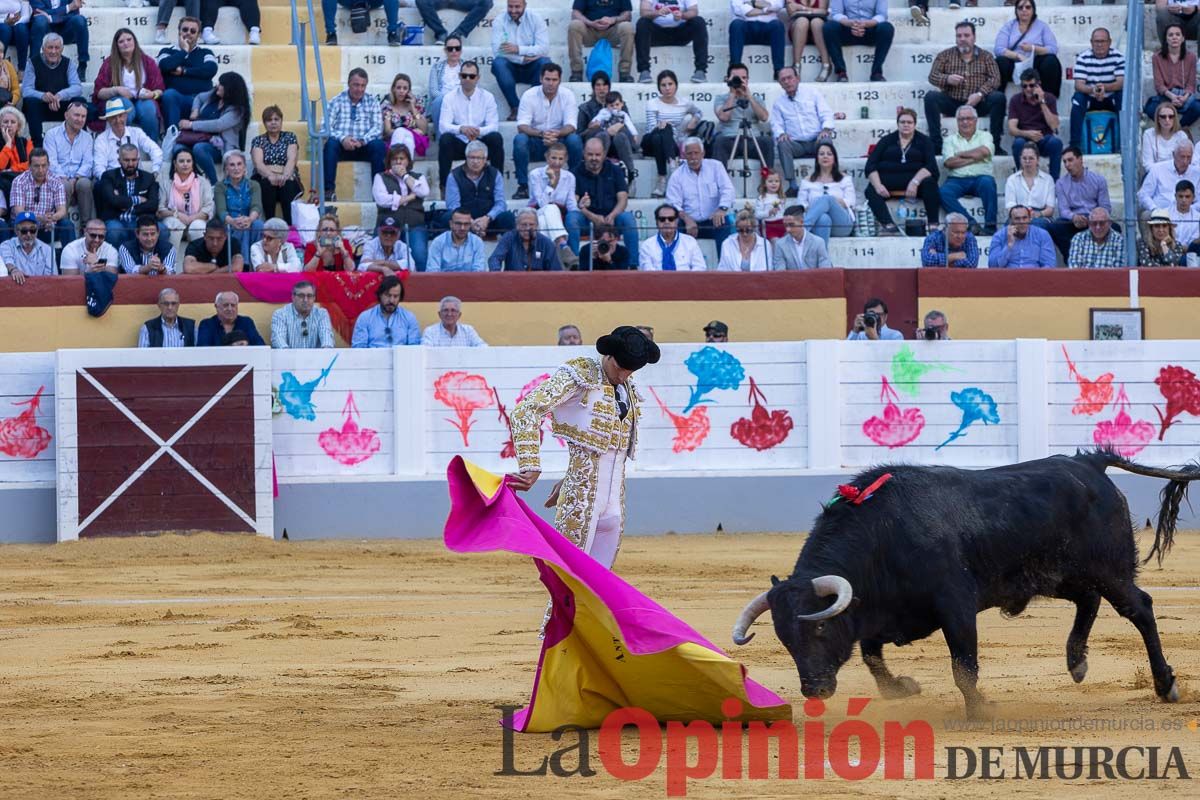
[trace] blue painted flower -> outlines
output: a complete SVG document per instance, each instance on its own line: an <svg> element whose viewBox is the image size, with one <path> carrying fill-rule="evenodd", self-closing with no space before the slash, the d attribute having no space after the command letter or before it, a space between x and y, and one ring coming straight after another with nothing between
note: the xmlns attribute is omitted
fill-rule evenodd
<svg viewBox="0 0 1200 800"><path fill-rule="evenodd" d="M1000 420L996 404L993 397L976 387L968 387L959 392L951 392L951 401L963 412L962 422L957 430L951 433L947 440L935 448L936 450L965 435L967 428L976 422L982 422L986 424L998 424Z"/></svg>
<svg viewBox="0 0 1200 800"><path fill-rule="evenodd" d="M681 412L686 415L694 406L702 402L706 402L705 395L718 389L739 389L745 373L741 362L730 353L711 346L706 346L690 355L685 362L686 367L697 379L697 385L692 389L688 404Z"/></svg>
<svg viewBox="0 0 1200 800"><path fill-rule="evenodd" d="M308 383L300 383L292 372L282 372L278 393L279 401L286 413L295 419L300 420L314 421L316 417L314 404L312 398L316 388L328 377L337 359L336 355L328 366L322 370L318 377Z"/></svg>

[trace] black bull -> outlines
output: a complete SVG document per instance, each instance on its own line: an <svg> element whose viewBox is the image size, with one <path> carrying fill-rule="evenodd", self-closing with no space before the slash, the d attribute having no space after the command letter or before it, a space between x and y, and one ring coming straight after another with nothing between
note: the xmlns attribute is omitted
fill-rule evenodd
<svg viewBox="0 0 1200 800"><path fill-rule="evenodd" d="M1163 656L1150 596L1135 585L1138 557L1127 501L1105 473L1106 466L1171 481L1164 489L1155 540L1146 561L1157 554L1159 562L1172 545L1180 504L1191 480L1200 479L1200 466L1171 470L1143 467L1107 451L1053 457L979 472L936 466L881 466L858 475L851 484L861 491L887 472L894 476L863 503L833 502L818 516L789 579L772 578L773 587L750 602L734 626L734 642L745 645L750 624L769 607L777 635L796 662L804 696L826 698L836 690L836 674L860 641L862 657L884 698L904 697L921 691L911 678L893 676L882 659L883 644L904 645L941 630L949 647L955 683L964 696L969 716L983 713L985 702L978 689L977 612L998 606L1008 616L1018 615L1035 595L1072 601L1077 609L1066 647L1067 670L1078 683L1087 673L1087 641L1102 598L1140 631L1147 650L1157 696L1171 703L1180 697L1172 669Z"/></svg>

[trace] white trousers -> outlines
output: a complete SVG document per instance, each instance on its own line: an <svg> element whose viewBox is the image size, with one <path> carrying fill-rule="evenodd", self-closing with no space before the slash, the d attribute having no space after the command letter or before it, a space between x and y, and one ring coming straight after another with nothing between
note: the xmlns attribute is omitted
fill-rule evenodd
<svg viewBox="0 0 1200 800"><path fill-rule="evenodd" d="M539 227L539 231L556 243L558 238L567 236L561 213L557 205L551 203L537 210L537 215Z"/></svg>
<svg viewBox="0 0 1200 800"><path fill-rule="evenodd" d="M623 529L624 513L623 498L625 458L625 452L611 449L599 457L595 502L583 547L584 551L608 569L612 567L619 548Z"/></svg>

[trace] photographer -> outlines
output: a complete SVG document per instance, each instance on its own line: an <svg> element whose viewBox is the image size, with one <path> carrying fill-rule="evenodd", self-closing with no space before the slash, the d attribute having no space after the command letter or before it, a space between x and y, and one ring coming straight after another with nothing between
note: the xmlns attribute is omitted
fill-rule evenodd
<svg viewBox="0 0 1200 800"><path fill-rule="evenodd" d="M772 137L754 128L755 122L765 126L769 118L769 111L753 94L749 85L749 70L744 64L734 63L727 68L726 83L730 91L717 96L714 101L714 111L719 123L718 134L713 145L713 158L727 167L731 157L740 157L742 146L738 145L738 154L732 151L740 129L745 128L746 132L744 139L753 139L761 153L766 168L774 168L774 149ZM754 144L750 141L745 141L751 158L758 157Z"/></svg>
<svg viewBox="0 0 1200 800"><path fill-rule="evenodd" d="M601 226L596 229L595 256L593 261L592 250L593 245L589 243L581 248L579 256L579 270L630 270L629 252L625 246L621 244L615 229L610 226Z"/></svg>
<svg viewBox="0 0 1200 800"><path fill-rule="evenodd" d="M882 299L876 298L870 298L864 305L864 312L856 316L851 330L847 336L847 340L901 340L905 337L901 333L887 326L888 312L886 303Z"/></svg>
<svg viewBox="0 0 1200 800"><path fill-rule="evenodd" d="M943 312L936 310L931 310L924 316L924 327L916 332L918 339L933 340L950 340L948 320Z"/></svg>

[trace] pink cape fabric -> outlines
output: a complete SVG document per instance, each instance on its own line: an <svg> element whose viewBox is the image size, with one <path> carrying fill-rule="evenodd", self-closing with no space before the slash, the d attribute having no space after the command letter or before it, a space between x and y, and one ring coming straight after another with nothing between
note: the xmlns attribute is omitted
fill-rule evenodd
<svg viewBox="0 0 1200 800"><path fill-rule="evenodd" d="M291 296L294 285L302 280L313 280L312 275L307 273L270 273L244 272L236 273L236 277L243 287L252 297L260 302L275 304L285 304L291 302Z"/></svg>
<svg viewBox="0 0 1200 800"><path fill-rule="evenodd" d="M570 589L548 565L554 565L577 579L607 608L617 622L626 650L635 655L659 653L690 642L723 656L727 655L706 638L582 551L532 510L504 483L492 498L485 496L472 480L462 457L455 457L447 467L451 509L443 534L447 549L462 553L505 551L532 557L551 596L554 612L546 627L533 694L527 707L512 717L512 728L524 731L534 709L542 666L548 652L571 632L575 602ZM790 720L790 706L779 696L747 677L744 666L741 670L745 699L757 709L784 707Z"/></svg>

